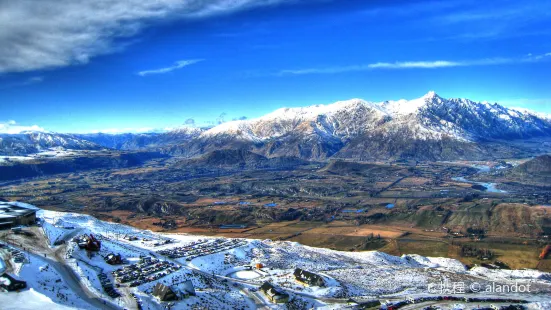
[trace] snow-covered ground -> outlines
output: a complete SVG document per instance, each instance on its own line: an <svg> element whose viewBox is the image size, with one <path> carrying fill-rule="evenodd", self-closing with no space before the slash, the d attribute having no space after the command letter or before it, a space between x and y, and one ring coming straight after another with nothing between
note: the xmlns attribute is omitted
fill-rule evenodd
<svg viewBox="0 0 551 310"><path fill-rule="evenodd" d="M43 158L49 158L62 157L73 156L82 154L96 152L94 151L90 151L70 150L65 150L61 148L53 148L37 153L31 154L24 156L0 156L0 165L5 164L12 162L17 162L26 161Z"/></svg>
<svg viewBox="0 0 551 310"><path fill-rule="evenodd" d="M257 278L261 276L259 273L251 270L241 270L243 271L238 271L232 274L232 277L239 279L249 280Z"/></svg>
<svg viewBox="0 0 551 310"><path fill-rule="evenodd" d="M0 156L0 164L3 164L13 162L18 162L30 160L34 159L33 157L21 156Z"/></svg>
<svg viewBox="0 0 551 310"><path fill-rule="evenodd" d="M65 236L71 233L72 231L73 230L69 229L59 226L58 227L59 223L52 224L51 222L47 222L45 221L42 225L44 232L48 238L50 245L54 245L57 240L62 240L64 236Z"/></svg>
<svg viewBox="0 0 551 310"><path fill-rule="evenodd" d="M19 293L12 293L10 294L0 293L0 301L1 309L6 310L35 310L40 309L57 310L61 310L76 309L73 307L65 306L58 303L54 302L50 298L45 295L38 292L31 288L31 289L23 291Z"/></svg>
<svg viewBox="0 0 551 310"><path fill-rule="evenodd" d="M489 270L480 266L469 270L461 263L455 259L425 257L418 255L405 255L398 257L375 251L363 252L343 252L305 246L298 243L266 240L240 240L232 243L231 239L179 234L159 234L114 223L103 222L87 215L39 210L38 216L45 220L44 231L52 241L66 238L66 264L80 276L83 284L100 297L118 307L133 307L128 294L135 294L145 309L162 309L166 304L151 296L154 285L161 283L181 291L186 281L192 281L197 295L175 302L173 309L203 308L216 309L255 309L255 302L268 303L271 309L287 309L286 305L273 305L259 292L252 293L267 280L289 294L294 307L337 309L344 307L348 298L404 299L408 296L422 296L431 295L427 288L444 281L463 283L468 289L473 282L482 285L494 283L505 284L530 284L532 289L530 294L492 294L501 297L515 297L541 303L530 306L544 308L551 292L551 274L533 270ZM86 306L73 291L64 284L64 280L40 258L31 256L31 262L21 266L18 276L28 281L33 293L44 295L45 305L50 298L55 304L74 307ZM146 275L138 285L130 287L128 282L121 281L113 272L125 266L142 262L141 257L153 257L179 267L169 271L165 269ZM93 255L89 255L70 240L73 236L66 231L73 231L73 235L92 234L101 240L101 250ZM316 273L324 279L326 285L322 287L311 287L295 281L293 274L295 267ZM113 284L122 284L117 290L123 294L122 299L112 299L103 292L99 275L104 273ZM181 247L200 254L172 259L158 252ZM110 253L121 254L126 261L123 266L113 266L106 263L103 257ZM1 296L13 296L14 300L20 298L18 294ZM150 267L141 267L139 272L144 272ZM470 293L470 297L485 295ZM263 264L262 268L256 269L257 264ZM32 294L28 290L19 294ZM148 280L153 274L155 280Z"/></svg>
<svg viewBox="0 0 551 310"><path fill-rule="evenodd" d="M89 308L89 305L80 298L73 288L70 287L66 282L63 275L61 274L46 261L40 257L31 255L27 263L20 264L16 264L12 261L12 265L19 265L14 276L17 279L26 281L28 289L23 290L20 292L0 293L0 309L40 309L43 305L49 309L62 309L75 308L82 309Z"/></svg>

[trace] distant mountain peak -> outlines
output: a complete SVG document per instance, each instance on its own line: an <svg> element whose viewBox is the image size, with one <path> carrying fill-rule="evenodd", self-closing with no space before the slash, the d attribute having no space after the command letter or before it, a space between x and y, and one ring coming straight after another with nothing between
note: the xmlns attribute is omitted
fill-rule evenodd
<svg viewBox="0 0 551 310"><path fill-rule="evenodd" d="M424 100L426 103L441 104L445 103L449 100L440 96L434 91L430 91L422 97L420 99Z"/></svg>
<svg viewBox="0 0 551 310"><path fill-rule="evenodd" d="M421 98L427 99L440 98L442 98L438 95L437 95L435 91L432 90L428 92Z"/></svg>

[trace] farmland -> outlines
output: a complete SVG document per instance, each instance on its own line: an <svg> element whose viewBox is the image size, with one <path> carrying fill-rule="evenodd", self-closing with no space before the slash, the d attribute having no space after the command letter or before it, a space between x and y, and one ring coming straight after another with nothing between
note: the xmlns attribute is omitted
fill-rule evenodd
<svg viewBox="0 0 551 310"><path fill-rule="evenodd" d="M76 211L93 215L103 220L129 225L142 229L174 234L189 233L211 236L292 241L308 245L346 251L380 250L397 255L414 253L431 256L455 257L466 264L483 263L471 257L460 257L458 248L463 244L495 251L496 257L517 268L538 268L549 271L546 260L539 262L536 257L551 235L551 209L547 206L551 198L551 189L536 185L508 183L499 169L493 167L503 166L504 162L376 163L357 163L342 161L332 161L328 163L311 163L279 169L236 170L232 167L201 167L180 165L176 158L150 160L140 167L94 170L23 180L0 187L0 196L10 200L25 200L46 209L62 211ZM502 183L492 186L507 189L501 192L476 189L468 179L485 185L498 178ZM468 228L484 233L476 235L467 233ZM485 166L483 173L478 167ZM519 164L512 160L510 165Z"/></svg>

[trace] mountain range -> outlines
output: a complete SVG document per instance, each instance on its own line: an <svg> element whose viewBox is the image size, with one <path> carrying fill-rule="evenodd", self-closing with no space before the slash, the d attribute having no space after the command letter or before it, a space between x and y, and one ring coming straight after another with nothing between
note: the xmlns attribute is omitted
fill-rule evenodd
<svg viewBox="0 0 551 310"><path fill-rule="evenodd" d="M25 139L21 136L17 142L18 147L13 147L13 135L0 135L0 154L7 155L31 152L44 147L58 146L79 149L104 147L123 150L154 149L168 154L194 157L220 149L248 150L266 157L295 157L311 160L321 160L329 158L347 158L361 160L378 160L409 159L428 160L483 159L513 157L523 152L517 144L513 145L510 141L534 138L551 138L551 117L538 113L507 108L496 103L478 102L467 99L445 99L431 91L419 99L375 102L356 99L336 102L332 104L295 108L282 108L256 119L227 122L211 128L198 128L184 127L165 133L131 134L114 135L104 134L88 134L74 135L42 134L43 139L51 142L46 143L39 139ZM34 137L37 133L27 133Z"/></svg>
<svg viewBox="0 0 551 310"><path fill-rule="evenodd" d="M36 131L29 131L16 134L0 134L0 155L9 156L21 156L36 153L54 148L60 150L98 150L104 147L91 141L80 138L70 134L65 134Z"/></svg>

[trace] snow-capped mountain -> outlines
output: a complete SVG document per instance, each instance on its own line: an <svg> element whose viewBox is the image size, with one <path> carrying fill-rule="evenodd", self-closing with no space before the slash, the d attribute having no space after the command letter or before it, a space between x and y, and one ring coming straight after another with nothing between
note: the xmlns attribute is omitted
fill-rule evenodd
<svg viewBox="0 0 551 310"><path fill-rule="evenodd" d="M257 119L228 122L206 131L200 136L204 138L223 135L237 136L245 140L259 142L281 137L293 133L314 134L342 139L350 138L375 130L380 130L381 126L389 129L406 126L413 130L416 134L413 138L428 139L447 135L464 141L475 141L479 139L540 136L549 135L550 121L538 114L509 109L497 104L479 103L466 99L445 99L430 91L419 99L377 102L370 102L359 99L338 102L327 105L319 105L302 108L282 108Z"/></svg>
<svg viewBox="0 0 551 310"><path fill-rule="evenodd" d="M544 118L532 113L522 112L504 107L496 103L492 104L485 102L480 103L465 99L443 99L434 94L430 96L426 96L426 104L419 111L418 119L426 126L435 130L452 134L461 135L472 141L491 139L516 139L543 136L550 136L551 132L551 120Z"/></svg>
<svg viewBox="0 0 551 310"><path fill-rule="evenodd" d="M344 137L357 134L364 128L368 128L385 118L386 112L378 105L358 99L346 100L327 105L318 105L300 108L282 108L257 119L227 122L204 132L200 137L205 138L228 135L232 135L245 140L260 142L285 136L292 133L313 134L338 137Z"/></svg>
<svg viewBox="0 0 551 310"><path fill-rule="evenodd" d="M30 131L16 134L0 134L0 155L11 156L25 155L39 152L53 148L64 150L70 149L75 150L97 150L102 148L102 147L92 142L78 138L72 135L38 131Z"/></svg>
<svg viewBox="0 0 551 310"><path fill-rule="evenodd" d="M539 113L507 108L503 106L486 102L475 102L468 99L444 99L432 91L417 99L377 102L354 99L329 104L295 108L281 108L256 119L232 121L210 128L180 127L164 133L64 135L38 132L18 135L0 135L0 154L15 155L30 153L46 148L58 146L76 149L97 149L99 144L104 147L125 150L148 149L160 150L165 153L193 157L221 149L234 149L251 151L267 157L293 156L304 159L347 158L366 160L413 159L430 160L481 159L511 157L520 154L521 150L508 142L512 140L539 137L551 138L551 118Z"/></svg>
<svg viewBox="0 0 551 310"><path fill-rule="evenodd" d="M342 101L327 105L318 105L300 108L282 108L256 119L228 122L205 131L180 148L180 152L190 156L219 148L248 148L267 156L294 156L311 159L320 159L333 156L340 157L371 159L405 158L443 159L471 157L483 158L495 151L495 145L488 149L487 142L503 139L520 139L534 137L551 137L551 120L532 113L509 109L498 104L492 104L485 102L476 102L466 99L444 99L432 91L420 98L412 100L373 102L358 99Z"/></svg>
<svg viewBox="0 0 551 310"><path fill-rule="evenodd" d="M551 114L534 111L526 108L516 107L514 107L509 109L520 112L524 114L528 114L533 115L539 118L551 120Z"/></svg>

